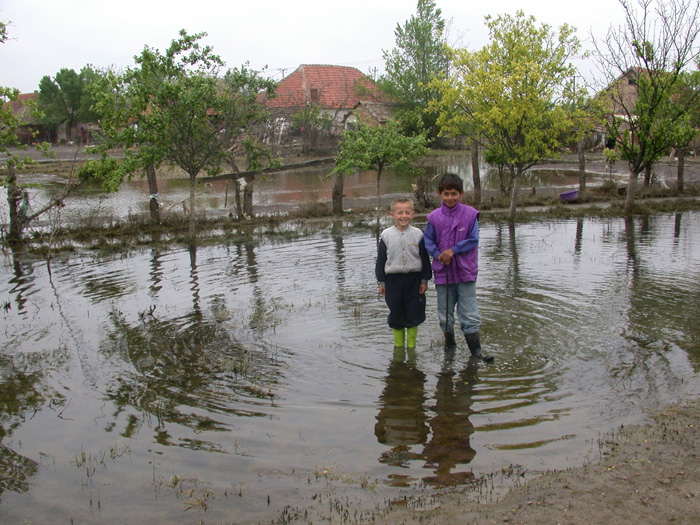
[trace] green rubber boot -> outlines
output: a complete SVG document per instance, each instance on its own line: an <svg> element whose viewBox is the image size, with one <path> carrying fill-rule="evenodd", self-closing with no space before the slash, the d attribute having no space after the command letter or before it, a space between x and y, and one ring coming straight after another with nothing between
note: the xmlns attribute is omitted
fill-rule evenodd
<svg viewBox="0 0 700 525"><path fill-rule="evenodd" d="M407 348L415 348L416 344L418 327L416 325L415 327L411 327L406 329L407 337Z"/></svg>
<svg viewBox="0 0 700 525"><path fill-rule="evenodd" d="M404 347L405 343L405 333L404 329L393 329L394 341L396 347Z"/></svg>

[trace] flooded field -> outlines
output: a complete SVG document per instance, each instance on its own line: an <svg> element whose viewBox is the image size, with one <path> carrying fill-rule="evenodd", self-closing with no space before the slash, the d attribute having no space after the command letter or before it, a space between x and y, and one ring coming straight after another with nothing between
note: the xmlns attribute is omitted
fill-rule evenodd
<svg viewBox="0 0 700 525"><path fill-rule="evenodd" d="M443 490L461 490L466 498L487 501L500 497L510 487L551 469L565 469L598 457L598 438L620 426L644 422L646 409L700 394L700 300L700 213L688 213L624 219L588 219L516 225L484 224L481 231L479 296L485 349L496 356L495 365L470 364L463 341L453 359L443 353L432 286L428 292L428 320L420 327L415 354L395 353L385 305L374 280L375 234L342 221L301 228L298 237L281 230L245 243L193 249L145 250L104 258L85 253L49 263L3 252L0 283L2 350L0 354L0 519L5 523L217 523L360 521L393 501L418 509L431 508Z"/></svg>
<svg viewBox="0 0 700 525"><path fill-rule="evenodd" d="M86 185L67 198L65 207L41 218L44 224L49 221L55 224L69 223L77 221L87 224L106 221L123 221L135 216L148 216L150 194L146 179L136 176L133 180L123 183L118 193L105 193L98 184ZM333 164L318 167L294 170L255 177L253 197L254 213L258 215L282 214L299 207L323 201L330 204L334 181ZM234 182L224 180L206 182L202 179L196 183L197 211L201 214L217 214L235 212ZM376 171L367 171L345 176L343 205L345 209L370 209L376 205ZM563 190L578 187L578 174L570 164L554 167L532 170L523 177L522 188L552 187ZM163 214L184 214L184 204L189 200L189 178L164 178L158 181L158 198ZM425 168L428 177L436 177L448 171L459 174L463 178L467 192L472 186L471 165L468 152L459 152L455 154L430 157ZM48 175L35 174L21 176L22 184L34 184L28 189L32 206L36 210L50 200L53 194L63 189L64 181ZM412 179L401 175L389 168L382 175L380 191L384 198L412 193ZM482 186L484 190L497 190L499 186L498 171L494 168L482 164ZM0 224L8 222L7 202L4 189L0 187ZM588 185L598 184L609 176L595 169L588 172Z"/></svg>

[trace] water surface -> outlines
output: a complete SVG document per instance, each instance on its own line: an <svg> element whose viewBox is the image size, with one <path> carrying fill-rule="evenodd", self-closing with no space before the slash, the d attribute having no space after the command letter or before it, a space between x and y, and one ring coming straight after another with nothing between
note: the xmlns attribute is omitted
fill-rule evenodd
<svg viewBox="0 0 700 525"><path fill-rule="evenodd" d="M483 319L482 342L496 358L495 365L470 364L463 340L454 356L444 355L435 310L435 291L428 289L428 319L420 329L415 353L396 352L373 274L377 240L371 231L354 230L340 220L292 240L280 235L256 241L195 249L139 249L127 255L103 257L85 253L49 263L5 251L1 259L0 448L0 516L3 522L151 523L236 522L362 519L392 500L433 494L445 488L464 491L469 498L487 500L500 497L508 487L550 469L564 469L597 458L598 438L620 426L644 422L647 409L700 393L697 371L700 361L700 265L700 213L692 212L643 218L570 220L550 223L482 225L478 298Z"/></svg>

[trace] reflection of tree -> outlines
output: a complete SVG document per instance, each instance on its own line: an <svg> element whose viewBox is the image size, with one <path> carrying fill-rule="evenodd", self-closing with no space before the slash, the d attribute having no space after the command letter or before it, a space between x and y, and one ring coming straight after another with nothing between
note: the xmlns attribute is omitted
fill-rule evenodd
<svg viewBox="0 0 700 525"><path fill-rule="evenodd" d="M684 349L694 363L698 363L697 342L700 338L696 321L700 313L696 281L685 276L680 279L674 278L673 266L663 267L655 271L652 263L645 258L646 251L640 248L653 245L651 240L664 238L656 221L626 217L624 221L624 235L619 241L625 245L627 256L628 303L623 334L629 343L628 352L619 354L618 363L612 372L615 377L630 381L641 375L650 392L655 390L673 366L668 352L678 348ZM674 232L681 218L675 216ZM681 241L675 238L673 243L677 244Z"/></svg>
<svg viewBox="0 0 700 525"><path fill-rule="evenodd" d="M12 358L8 356L0 356L0 494L7 490L18 492L25 492L29 490L29 478L37 473L39 465L33 460L23 456L2 443L24 420L26 413L39 411L46 403L48 396L42 390L42 383L43 375L41 371L46 369L49 360L43 354L36 364L24 363L22 371L17 368Z"/></svg>
<svg viewBox="0 0 700 525"><path fill-rule="evenodd" d="M15 300L17 307L18 313L24 313L24 308L27 301L26 292L30 284L33 280L33 267L31 262L21 257L21 253L13 246L11 246L12 254L13 276L8 282L12 287L9 291L9 295L15 295ZM9 307L10 303L4 306Z"/></svg>
<svg viewBox="0 0 700 525"><path fill-rule="evenodd" d="M379 443L388 445L392 448L381 455L380 462L395 466L407 466L408 461L421 458L419 454L411 452L410 446L425 443L428 433L424 404L426 400L424 388L426 378L424 373L415 366L415 350L408 350L408 356L403 348L396 348L385 379L385 387L379 399L380 409L376 417L375 434Z"/></svg>
<svg viewBox="0 0 700 525"><path fill-rule="evenodd" d="M675 213L674 232L674 239L675 244L677 244L680 237L682 221L682 213L677 213L676 215Z"/></svg>
<svg viewBox="0 0 700 525"><path fill-rule="evenodd" d="M489 255L495 259L499 259L509 255L511 263L509 270L509 274L506 278L506 282L503 289L511 291L513 295L516 295L520 287L520 277L519 258L516 239L515 223L508 222L508 236L507 240L505 239L504 224L500 223L496 225L496 237L493 252Z"/></svg>
<svg viewBox="0 0 700 525"><path fill-rule="evenodd" d="M335 259L337 267L337 280L339 288L341 292L345 281L345 254L343 230L343 221L333 221L332 231L335 248Z"/></svg>
<svg viewBox="0 0 700 525"><path fill-rule="evenodd" d="M423 452L426 462L425 467L433 470L434 475L422 478L427 484L443 487L463 484L474 477L473 472L454 471L458 466L470 463L476 454L470 443L470 436L474 433L474 428L468 417L473 413L471 407L475 384L478 380L477 373L478 365L472 360L461 373L455 374L452 365L453 351L445 355L445 363L437 381L435 397L434 416L430 419L431 439L426 445Z"/></svg>
<svg viewBox="0 0 700 525"><path fill-rule="evenodd" d="M162 255L160 250L154 247L151 251L150 271L149 273L151 280L151 284L149 288L151 296L154 300L162 287L161 283L163 275Z"/></svg>
<svg viewBox="0 0 700 525"><path fill-rule="evenodd" d="M578 259L581 254L583 235L583 230L584 222L581 218L577 220L575 240L574 252Z"/></svg>
<svg viewBox="0 0 700 525"><path fill-rule="evenodd" d="M273 358L262 352L252 352L232 340L230 332L218 323L205 320L196 312L185 318L163 321L151 316L144 316L139 324L130 326L119 312L112 312L111 317L114 327L101 346L106 355L121 357L128 366L119 371L106 395L116 406L115 419L130 406L137 410L141 416L130 414L121 433L125 438L134 435L143 424L155 419L155 440L162 444L176 444L202 448L216 448L215 444L189 440L185 442L173 443L167 427L168 423L182 425L198 432L210 430L229 430L229 424L214 419L215 414L227 414L267 417L264 412L255 408L269 405L275 398L269 387L276 385L278 380Z"/></svg>
<svg viewBox="0 0 700 525"><path fill-rule="evenodd" d="M190 262L190 271L191 287L193 299L193 310L196 314L201 315L200 298L200 288L198 278L196 252L196 246L192 243L189 248Z"/></svg>

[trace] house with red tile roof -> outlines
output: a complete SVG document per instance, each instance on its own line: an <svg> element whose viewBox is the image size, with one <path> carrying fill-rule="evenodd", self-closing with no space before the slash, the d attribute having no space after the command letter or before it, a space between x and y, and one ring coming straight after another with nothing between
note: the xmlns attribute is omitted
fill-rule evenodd
<svg viewBox="0 0 700 525"><path fill-rule="evenodd" d="M339 136L345 128L349 115L362 104L379 104L386 101L386 97L373 80L359 70L353 67L330 65L309 65L303 64L282 80L277 87L275 97L266 99L265 103L279 124L278 133L282 136L296 133L294 122L300 122L297 116L310 108L316 108L319 114L328 124L325 130L331 136Z"/></svg>

